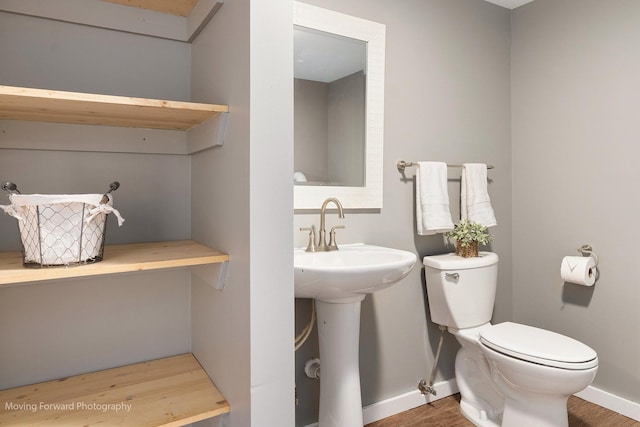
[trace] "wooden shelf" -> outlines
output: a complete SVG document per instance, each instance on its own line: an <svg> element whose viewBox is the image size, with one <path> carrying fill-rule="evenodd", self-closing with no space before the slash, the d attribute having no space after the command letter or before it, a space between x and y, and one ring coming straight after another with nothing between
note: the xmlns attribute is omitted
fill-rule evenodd
<svg viewBox="0 0 640 427"><path fill-rule="evenodd" d="M6 86L0 86L0 119L113 126L173 130L188 130L221 113L227 112L229 106L151 99L70 92Z"/></svg>
<svg viewBox="0 0 640 427"><path fill-rule="evenodd" d="M190 240L105 246L104 257L102 261L96 263L70 267L35 268L25 268L22 264L22 252L0 252L0 285L14 284L37 281L91 276L158 269L221 263L228 261L228 255Z"/></svg>
<svg viewBox="0 0 640 427"><path fill-rule="evenodd" d="M191 353L175 356L26 386L0 391L0 425L27 426L111 426L134 427L181 426L230 412L230 406Z"/></svg>

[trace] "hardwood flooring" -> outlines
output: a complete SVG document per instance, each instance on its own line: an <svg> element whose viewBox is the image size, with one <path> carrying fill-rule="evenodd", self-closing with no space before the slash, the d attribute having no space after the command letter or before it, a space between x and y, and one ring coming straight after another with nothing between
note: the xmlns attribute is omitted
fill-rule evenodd
<svg viewBox="0 0 640 427"><path fill-rule="evenodd" d="M460 395L456 394L436 401L367 425L367 427L474 427L459 411L459 403ZM634 420L579 398L572 396L568 401L569 427L640 427L640 422ZM536 427L534 426L521 426L525 427Z"/></svg>

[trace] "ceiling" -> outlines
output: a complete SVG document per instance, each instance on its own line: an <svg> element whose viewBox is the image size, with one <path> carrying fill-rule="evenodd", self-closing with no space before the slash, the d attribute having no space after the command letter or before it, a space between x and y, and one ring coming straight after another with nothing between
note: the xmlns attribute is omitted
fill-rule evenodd
<svg viewBox="0 0 640 427"><path fill-rule="evenodd" d="M514 9L518 7L533 1L534 0L485 0L487 1L494 4L510 9Z"/></svg>
<svg viewBox="0 0 640 427"><path fill-rule="evenodd" d="M366 71L366 42L337 35L298 26L294 26L294 78L330 83L359 71Z"/></svg>

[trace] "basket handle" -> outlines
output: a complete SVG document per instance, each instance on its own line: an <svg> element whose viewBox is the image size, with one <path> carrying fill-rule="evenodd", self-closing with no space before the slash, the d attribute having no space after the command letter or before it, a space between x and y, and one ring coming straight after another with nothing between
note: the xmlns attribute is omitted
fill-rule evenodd
<svg viewBox="0 0 640 427"><path fill-rule="evenodd" d="M115 181L110 184L110 189L107 193L107 194L112 192L113 191L117 190L120 186L120 183L117 181Z"/></svg>
<svg viewBox="0 0 640 427"><path fill-rule="evenodd" d="M4 211L8 215L13 217L20 221L24 222L24 218L18 213L13 204L8 205L0 205L0 209ZM11 195L16 194L21 194L17 187L15 183L8 181L0 183L0 189L1 189L7 192Z"/></svg>
<svg viewBox="0 0 640 427"><path fill-rule="evenodd" d="M115 191L120 187L120 183L117 181L115 181L111 183L109 187L110 187L109 191L102 196L101 203L103 204L108 203L109 199L107 195L113 191Z"/></svg>
<svg viewBox="0 0 640 427"><path fill-rule="evenodd" d="M19 190L18 191L17 186L14 182L7 181L0 184L0 188L5 191L6 191L11 194L21 194Z"/></svg>

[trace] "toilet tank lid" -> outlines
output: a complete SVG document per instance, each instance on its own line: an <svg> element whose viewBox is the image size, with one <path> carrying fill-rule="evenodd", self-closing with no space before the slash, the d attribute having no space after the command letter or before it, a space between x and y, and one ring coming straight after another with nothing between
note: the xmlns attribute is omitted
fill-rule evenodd
<svg viewBox="0 0 640 427"><path fill-rule="evenodd" d="M506 322L483 328L480 332L480 339L482 343L493 349L512 356L548 366L562 367L570 369L575 368L575 364L580 364L581 368L585 368L584 364L597 366L597 353L591 348L585 344L572 338L550 331L526 325L509 322Z"/></svg>
<svg viewBox="0 0 640 427"><path fill-rule="evenodd" d="M498 257L496 253L480 251L478 257L465 258L452 253L430 256L425 256L423 259L423 264L428 267L440 270L457 270L477 268L493 265L498 262Z"/></svg>

